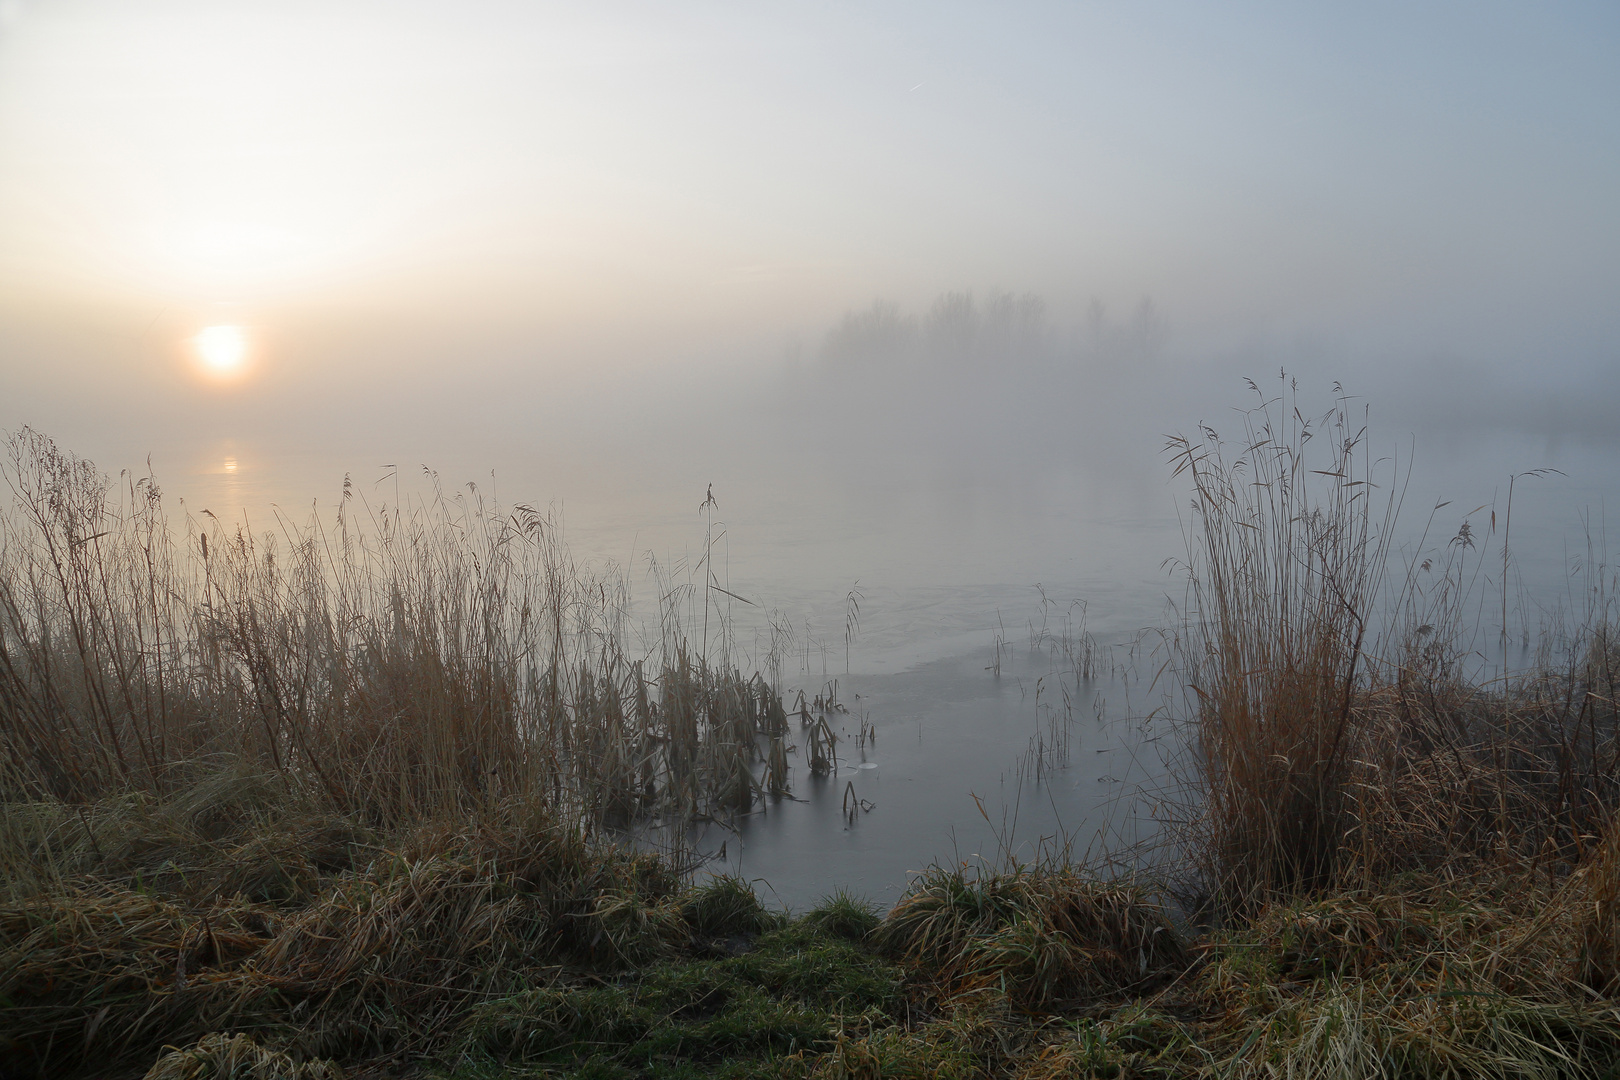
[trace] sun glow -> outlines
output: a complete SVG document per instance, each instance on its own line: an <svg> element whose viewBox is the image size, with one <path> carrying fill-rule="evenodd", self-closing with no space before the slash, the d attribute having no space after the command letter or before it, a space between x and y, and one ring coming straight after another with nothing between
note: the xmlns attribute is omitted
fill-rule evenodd
<svg viewBox="0 0 1620 1080"><path fill-rule="evenodd" d="M241 370L247 358L248 346L246 334L241 327L233 325L219 325L206 328L196 335L193 342L198 357L207 370L216 375L225 376L234 374Z"/></svg>

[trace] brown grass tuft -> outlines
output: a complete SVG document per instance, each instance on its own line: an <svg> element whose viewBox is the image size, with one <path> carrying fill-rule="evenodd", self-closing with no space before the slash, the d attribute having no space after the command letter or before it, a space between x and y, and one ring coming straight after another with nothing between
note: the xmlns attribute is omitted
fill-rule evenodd
<svg viewBox="0 0 1620 1080"><path fill-rule="evenodd" d="M1184 679L1196 698L1196 729L1190 740L1192 782L1202 800L1190 845L1214 894L1232 908L1250 908L1275 894L1321 886L1334 880L1344 839L1353 824L1350 780L1364 743L1355 704L1358 684L1367 675L1366 648L1396 503L1374 486L1360 428L1353 424L1343 399L1321 419L1308 420L1290 403L1272 399L1243 415L1241 442L1233 451L1208 427L1197 442L1179 436L1169 443L1177 474L1191 478L1193 525L1189 537L1189 625L1184 646Z"/></svg>
<svg viewBox="0 0 1620 1080"><path fill-rule="evenodd" d="M1165 912L1141 891L1127 884L1099 881L1069 867L1018 868L971 878L963 872L935 867L916 880L874 933L884 949L918 966L948 996L992 988L1030 1009L1052 1008L1057 1002L1128 992L1157 982L1184 969L1189 957L1182 938Z"/></svg>
<svg viewBox="0 0 1620 1080"><path fill-rule="evenodd" d="M145 1075L144 1080L343 1080L343 1070L335 1063L319 1059L298 1061L289 1055L261 1047L247 1034L230 1035L214 1033L205 1036L190 1047L172 1049L157 1061Z"/></svg>
<svg viewBox="0 0 1620 1080"><path fill-rule="evenodd" d="M1177 472L1193 480L1186 629L1178 641L1180 673L1193 698L1183 763L1190 798L1180 817L1180 840L1214 918L1242 917L1276 901L1326 890L1365 890L1408 870L1474 876L1482 867L1565 876L1589 857L1620 801L1620 722L1609 628L1614 622L1605 581L1593 579L1579 628L1552 633L1536 666L1483 684L1470 681L1461 617L1484 549L1466 519L1439 559L1414 560L1396 597L1383 593L1384 571L1399 502L1398 477L1377 475L1365 445L1365 428L1352 424L1342 397L1327 414L1309 421L1286 394L1243 414L1242 441L1234 451L1212 430L1170 443ZM1374 633L1375 610L1387 629Z"/></svg>

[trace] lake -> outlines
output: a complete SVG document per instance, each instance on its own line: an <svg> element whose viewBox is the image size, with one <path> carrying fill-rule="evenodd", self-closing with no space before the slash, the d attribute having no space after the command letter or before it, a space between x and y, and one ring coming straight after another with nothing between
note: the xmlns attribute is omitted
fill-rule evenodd
<svg viewBox="0 0 1620 1080"><path fill-rule="evenodd" d="M1151 840L1166 792L1173 717L1186 711L1166 675L1154 629L1174 624L1183 586L1185 488L1163 455L1164 435L1211 416L1235 430L1233 406L1213 395L1208 374L1170 384L1156 367L1108 377L1035 359L1006 368L953 368L954 380L916 381L903 367L832 368L695 382L652 376L624 403L605 385L582 383L524 413L503 399L470 416L448 408L441 424L389 424L387 415L329 431L246 426L242 435L174 433L152 449L159 477L189 512L265 526L331 512L349 475L360 514L435 495L554 507L577 561L623 572L636 599L632 620L653 650L660 595L685 586L694 638L706 551L712 559L710 653L777 677L788 699L837 691L838 772L820 779L795 762L792 799L768 801L744 818L693 835L712 872L737 872L798 909L841 887L887 904L930 862L1029 857L1057 842L1097 855ZM1465 519L1475 537L1473 646L1486 669L1500 661L1501 557L1509 475L1548 465L1562 472L1515 480L1507 616L1513 641L1533 640L1565 610L1580 611L1582 582L1607 558L1602 509L1617 491L1606 444L1441 426L1404 433L1374 424L1368 435L1392 474L1408 470L1391 574L1447 553ZM1092 643L1094 669L1077 674L1073 646ZM1256 400L1247 390L1227 395L1236 406Z"/></svg>

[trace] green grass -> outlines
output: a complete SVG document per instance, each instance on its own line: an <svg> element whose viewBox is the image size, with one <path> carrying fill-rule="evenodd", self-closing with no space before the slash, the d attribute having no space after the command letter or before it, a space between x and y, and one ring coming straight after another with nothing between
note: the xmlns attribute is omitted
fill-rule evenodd
<svg viewBox="0 0 1620 1080"><path fill-rule="evenodd" d="M877 906L840 888L825 898L807 913L805 919L806 924L820 931L854 942L865 941L882 923L882 915Z"/></svg>
<svg viewBox="0 0 1620 1080"><path fill-rule="evenodd" d="M655 964L608 983L536 989L478 1006L469 1022L468 1047L495 1063L598 1071L602 1075L681 1076L698 1067L725 1075L753 1075L755 1070L791 1070L834 1047L839 1035L858 1026L886 1023L898 1004L901 973L897 967L847 941L819 932L802 922L760 935L742 954L714 959L685 958Z"/></svg>

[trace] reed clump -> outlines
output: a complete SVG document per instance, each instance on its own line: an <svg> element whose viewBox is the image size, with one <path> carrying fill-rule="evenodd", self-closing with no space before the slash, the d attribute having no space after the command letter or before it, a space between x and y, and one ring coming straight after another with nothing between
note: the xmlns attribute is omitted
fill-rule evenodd
<svg viewBox="0 0 1620 1080"><path fill-rule="evenodd" d="M1173 664L1189 696L1179 761L1186 799L1171 816L1173 890L1200 936L1181 975L1151 1001L1156 1036L1133 1049L1118 1038L1131 1025L1106 1017L1040 1056L1051 1068L1030 1075L1145 1073L1234 1076L1606 1076L1620 1053L1612 996L1620 985L1620 824L1620 709L1615 696L1612 585L1590 561L1584 609L1554 625L1527 671L1481 673L1478 585L1487 541L1466 518L1437 554L1423 544L1400 578L1386 577L1404 482L1393 465L1376 463L1342 395L1324 415L1306 417L1288 385L1243 414L1231 442L1209 428L1168 445L1177 474L1191 481L1186 603ZM1495 585L1504 589L1510 567L1504 516L1502 550L1492 554Z"/></svg>
<svg viewBox="0 0 1620 1080"><path fill-rule="evenodd" d="M470 489L417 502L372 511L347 483L335 516L258 532L201 514L176 525L151 477L111 479L32 430L7 437L0 472L12 500L0 513L0 1074L49 1075L150 1062L157 1048L234 1032L228 1051L210 1043L164 1068L246 1054L241 1037L268 1034L269 1052L343 1061L417 1053L448 1045L470 1001L552 979L560 969L616 972L688 949L716 903L689 905L673 862L612 845L613 830L643 822L743 813L760 795L761 742L786 738L786 714L776 688L727 661L722 632L711 654L695 653L673 604L657 628L637 630L624 578L575 564L552 517L523 505L505 511ZM785 794L788 764L775 754L769 785Z"/></svg>
<svg viewBox="0 0 1620 1080"><path fill-rule="evenodd" d="M439 489L412 509L369 510L348 485L332 520L255 532L244 524L229 529L205 512L176 533L155 480L125 476L119 484L27 428L7 439L0 471L13 499L0 514L0 799L81 807L136 795L164 801L245 773L271 779L267 800L290 799L377 829L470 812L508 796L541 792L562 816L618 826L652 814L746 811L760 790L752 772L766 730L785 734L785 713L776 689L712 656L693 655L679 620L667 620L648 636L632 634L624 579L575 564L552 517L524 505L503 511L472 489L451 497ZM788 783L778 763L775 790Z"/></svg>
<svg viewBox="0 0 1620 1080"><path fill-rule="evenodd" d="M1350 778L1364 742L1355 707L1357 690L1368 674L1366 656L1389 536L1395 505L1373 485L1360 430L1341 406L1314 424L1294 410L1267 405L1246 414L1237 457L1210 428L1196 441L1179 436L1169 444L1177 475L1186 475L1194 488L1188 570L1190 626L1183 650L1186 682L1196 697L1196 729L1190 742L1192 781L1203 801L1191 845L1214 893L1230 904L1249 907L1272 894L1327 885L1339 871L1342 840L1351 828Z"/></svg>
<svg viewBox="0 0 1620 1080"><path fill-rule="evenodd" d="M1599 580L1580 628L1565 632L1531 669L1482 682L1471 678L1465 611L1484 550L1466 519L1441 556L1414 560L1403 582L1385 582L1402 484L1392 467L1378 469L1342 397L1325 415L1308 419L1285 393L1245 413L1235 449L1210 430L1169 444L1177 472L1192 480L1186 621L1179 643L1179 670L1192 696L1182 772L1193 798L1177 821L1182 852L1191 862L1201 909L1210 919L1240 918L1275 902L1328 890L1366 889L1408 870L1473 875L1483 866L1567 874L1596 855L1620 795L1620 724L1609 641L1613 615Z"/></svg>

